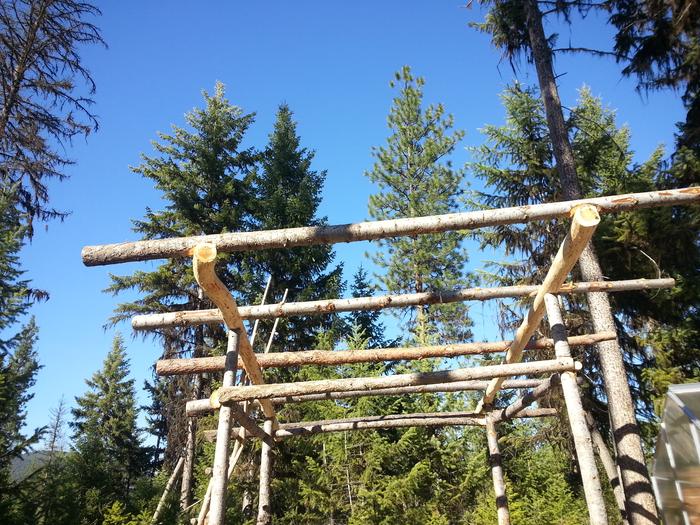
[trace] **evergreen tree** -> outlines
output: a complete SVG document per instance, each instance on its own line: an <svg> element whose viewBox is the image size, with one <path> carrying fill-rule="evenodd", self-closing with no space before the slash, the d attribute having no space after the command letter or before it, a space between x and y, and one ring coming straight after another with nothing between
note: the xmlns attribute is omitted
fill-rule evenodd
<svg viewBox="0 0 700 525"><path fill-rule="evenodd" d="M390 347L398 344L399 339L388 339L385 334L385 326L380 320L382 313L378 310L369 310L365 311L357 311L349 313L349 320L352 327L356 327L358 333L362 334L362 337L366 339L366 344L367 348L371 348ZM375 288L370 282L368 275L364 267L360 266L353 276L353 281L351 284L351 292L353 298L371 296ZM354 346L348 346L351 348L357 348Z"/></svg>
<svg viewBox="0 0 700 525"><path fill-rule="evenodd" d="M370 196L369 207L370 216L375 219L390 219L448 213L458 210L463 192L463 171L454 169L448 157L464 135L461 131L451 132L453 120L441 104L423 107L423 78L414 76L406 65L389 85L399 90L399 95L395 98L387 120L391 132L386 145L372 150L376 161L372 171L365 174L378 186L378 192ZM382 285L391 293L417 293L463 286L469 281L463 274L467 256L461 244L461 236L457 232L438 235L426 235L377 241L378 251L373 260L386 272L379 278ZM471 335L467 307L461 303L428 307L418 306L408 325L412 329L420 311L438 331L442 341L467 340Z"/></svg>
<svg viewBox="0 0 700 525"><path fill-rule="evenodd" d="M320 226L326 224L326 218L317 216L326 172L312 170L314 152L302 146L292 111L285 103L279 107L273 130L269 137L269 143L262 156L261 165L255 178L255 207L253 213L256 229L264 230L308 226ZM342 264L330 269L334 259L332 246L320 245L255 253L254 260L256 279L250 286L260 294L269 274L272 278L268 302L281 301L285 289L288 289L288 300L305 301L339 297L342 291L341 275ZM281 319L277 326L276 347L287 351L312 348L317 334L330 329L337 321L336 316L321 316L309 318L296 318ZM267 328L273 326L270 321L261 327L261 341L266 341Z"/></svg>
<svg viewBox="0 0 700 525"><path fill-rule="evenodd" d="M91 379L85 380L89 388L85 394L76 398L76 408L72 409L73 419L70 424L75 451L75 467L80 485L82 517L82 523L92 523L102 515L108 505L118 501L131 506L131 493L139 477L145 472L146 459L137 422L138 412L135 396L134 380L129 378L129 363L121 336L117 335L100 371L94 373Z"/></svg>
<svg viewBox="0 0 700 525"><path fill-rule="evenodd" d="M172 134L159 134L160 142L154 142L155 156L142 156L142 164L131 169L136 173L153 181L166 204L164 209L157 211L147 208L145 219L134 221L134 230L145 239L220 233L250 229L253 223L251 208L253 196L253 169L259 156L255 149L242 147L245 134L255 117L227 101L223 84L217 82L213 96L204 91L204 107L195 109L185 115L188 128L173 126ZM202 297L192 273L190 261L183 259L170 259L151 271L137 271L127 276L114 276L109 291L116 294L129 290L137 290L143 294L140 300L119 305L113 321L118 322L135 314L211 308L212 304ZM184 413L184 401L204 394L193 390L193 386L187 377L157 378L147 387L152 394L152 406L149 412L149 426L156 434L157 444L154 453L154 468L160 461L161 447L165 447L165 458L172 467L181 454L187 439L187 423ZM211 352L221 353L225 347L225 334L219 326L177 328L158 333L163 345L163 357L203 356ZM216 273L231 291L248 291L251 271L242 254L220 255Z"/></svg>
<svg viewBox="0 0 700 525"><path fill-rule="evenodd" d="M36 429L27 435L25 427L27 405L33 396L31 389L35 382L37 373L40 368L35 347L38 329L33 318L21 327L16 324L26 315L34 300L44 298L43 292L31 289L29 281L23 278L23 272L20 267L18 254L22 246L26 229L20 223L20 215L14 206L15 198L12 186L0 188L0 522L9 524L24 522L23 514L26 510L26 480L15 481L11 479L11 464L40 440L43 429Z"/></svg>

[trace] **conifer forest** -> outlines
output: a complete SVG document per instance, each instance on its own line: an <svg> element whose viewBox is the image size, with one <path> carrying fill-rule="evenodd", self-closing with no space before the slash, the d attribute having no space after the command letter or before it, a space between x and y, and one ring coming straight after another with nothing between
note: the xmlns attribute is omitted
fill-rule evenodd
<svg viewBox="0 0 700 525"><path fill-rule="evenodd" d="M0 525L271 525L539 525L700 523L700 463L696 490L676 483L684 521L673 521L663 505L654 461L669 385L700 382L700 3L696 0L525 0L337 2L97 2L93 0L0 0Z"/></svg>

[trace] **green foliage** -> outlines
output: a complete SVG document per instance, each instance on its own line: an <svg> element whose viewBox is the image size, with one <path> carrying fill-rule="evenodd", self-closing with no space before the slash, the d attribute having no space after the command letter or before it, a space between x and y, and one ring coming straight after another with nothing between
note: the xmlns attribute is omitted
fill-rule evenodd
<svg viewBox="0 0 700 525"><path fill-rule="evenodd" d="M699 289L696 269L700 259L698 212L689 208L659 208L605 216L595 239L601 263L608 279L627 279L637 277L657 277L661 271L677 279L679 285L671 291L639 292L611 296L620 328L626 334L622 339L630 374L630 384L647 420L652 414L653 401L664 395L669 381L690 380L698 376L698 362L691 349L698 346L698 316L695 298ZM476 195L483 206L516 206L561 200L561 193L542 105L535 91L515 85L503 94L507 117L504 126L488 126L483 130L488 142L474 151L478 160L473 166L475 173L484 180L487 190ZM633 165L628 129L616 127L614 114L584 88L567 121L584 195L591 196L655 190L676 186L679 170L674 163L665 162L659 149L646 163ZM499 267L491 278L503 283L539 282L565 231L556 220L517 226L500 226L487 231L481 238L483 246L504 247L506 255L517 259ZM590 331L589 317L583 305L574 298L567 298L570 331ZM592 377L597 377L595 355L585 348L579 356ZM594 391L602 403L605 397L599 389ZM506 324L516 318L511 315L505 315Z"/></svg>
<svg viewBox="0 0 700 525"><path fill-rule="evenodd" d="M16 326L22 317L26 315L34 300L43 297L42 293L29 288L29 282L23 278L18 254L23 244L25 229L20 223L20 216L14 206L14 189L8 186L0 189L0 522L10 524L22 522L25 510L23 493L30 488L30 479L13 480L11 476L11 464L40 440L43 429L36 429L27 436L25 427L27 405L33 396L30 391L34 384L40 367L35 346L38 335L38 329L33 317L23 326Z"/></svg>
<svg viewBox="0 0 700 525"><path fill-rule="evenodd" d="M460 169L454 169L449 157L463 136L463 131L452 131L453 119L440 104L423 107L423 78L414 76L406 65L401 71L397 72L391 86L399 90L399 95L395 97L387 120L391 133L385 146L372 149L376 161L372 171L365 173L377 187L378 192L370 196L369 207L370 216L375 219L389 219L455 212L462 201L464 172ZM453 288L468 283L463 271L467 256L458 233L449 233L375 241L379 249L373 260L386 272L378 278L382 285L391 293L420 292ZM413 328L418 311L423 312L431 324L438 328L442 340L465 340L471 336L466 306L459 304L429 307L418 307L408 326Z"/></svg>
<svg viewBox="0 0 700 525"><path fill-rule="evenodd" d="M318 226L326 224L326 218L317 216L321 198L326 172L312 170L312 164L315 152L302 146L292 112L286 104L282 104L278 109L275 123L254 178L255 207L253 214L255 228L262 230L306 226ZM342 264L332 267L334 256L332 247L327 245L257 252L252 263L254 271L245 288L252 290L257 290L261 293L268 276L272 277L268 299L269 303L281 300L285 289L289 290L287 300L302 301L317 300L340 296L342 292ZM297 317L282 319L278 323L274 347L289 350L307 349L312 346L318 333L330 330L339 323L336 316L313 316L309 318ZM274 321L261 322L259 339L266 342ZM254 300L257 295L249 294L248 300Z"/></svg>
<svg viewBox="0 0 700 525"><path fill-rule="evenodd" d="M71 457L79 485L82 523L97 523L105 511L105 504L123 502L131 512L135 510L131 500L136 481L146 471L147 459L141 444L140 431L137 426L138 411L135 398L134 381L128 378L129 364L121 336L117 335L104 363L103 368L86 381L89 389L84 395L76 398L76 406L72 411L73 419L70 424L73 431L73 442L75 453Z"/></svg>

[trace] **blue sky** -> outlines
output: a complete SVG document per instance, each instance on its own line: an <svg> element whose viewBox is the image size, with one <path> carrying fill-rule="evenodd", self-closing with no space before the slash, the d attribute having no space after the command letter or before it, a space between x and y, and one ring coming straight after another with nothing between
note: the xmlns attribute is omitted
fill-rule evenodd
<svg viewBox="0 0 700 525"><path fill-rule="evenodd" d="M115 298L101 292L109 283L109 273L130 273L137 265L85 268L80 261L81 246L136 239L129 220L142 217L146 207L158 208L162 203L149 182L130 172L129 166L138 164L140 153L150 153L157 131L169 131L171 123L182 125L184 113L201 104L201 89L212 91L217 79L225 83L230 101L258 114L246 142L263 147L279 104L286 101L295 113L303 145L316 151L315 168L329 170L321 212L333 224L367 219L367 201L373 187L362 174L372 167L371 146L382 144L387 134L386 117L393 95L388 85L393 73L406 63L426 79L426 102L443 102L467 135L452 159L457 166L469 160L467 147L481 144L480 127L504 121L499 94L514 77L511 68L489 44L488 38L467 26L483 17L477 6L467 10L463 1L386 1L378 2L280 2L102 2L103 16L97 20L109 48L85 48L82 58L97 82L96 106L101 128L86 140L77 140L68 153L77 163L69 169L70 181L50 186L53 205L73 212L64 223L52 222L23 250L23 262L34 285L50 292L52 299L33 308L40 328L39 354L42 366L28 418L30 428L45 424L62 394L69 403L85 390L84 380L100 367L116 330L102 328L116 304L129 297ZM621 78L620 67L610 60L576 56L559 58L556 63L563 105L574 106L577 89L585 84L609 106L618 110L618 123L630 125L636 160L642 160L660 143L671 144L675 123L683 117L681 102L675 93L657 93L643 98L636 94L634 81ZM601 20L591 17L571 29L549 25L560 32L561 44L608 47L611 33ZM133 338L129 325L116 328L125 335L133 373L139 389L158 355L158 345L149 339ZM345 263L347 278L363 260L369 244L338 245L337 258ZM476 340L496 335L486 307L473 306ZM523 64L518 78L524 83L537 82L529 65ZM471 251L471 266L478 269L490 255Z"/></svg>

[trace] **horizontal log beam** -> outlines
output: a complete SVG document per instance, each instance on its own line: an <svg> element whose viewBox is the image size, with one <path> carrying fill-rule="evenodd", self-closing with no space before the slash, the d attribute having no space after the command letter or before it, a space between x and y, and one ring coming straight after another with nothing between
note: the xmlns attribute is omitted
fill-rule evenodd
<svg viewBox="0 0 700 525"><path fill-rule="evenodd" d="M336 379L289 383L227 387L223 387L213 392L211 398L212 406L215 406L249 400L266 400L277 397L349 391L368 391L384 388L443 383L476 379L560 372L577 370L581 365L570 358L486 366L422 373L399 374L390 376Z"/></svg>
<svg viewBox="0 0 700 525"><path fill-rule="evenodd" d="M472 343L418 347L390 348L333 351L329 350L319 350L275 353L271 354L256 354L259 365L264 368L302 366L306 365L327 366L375 362L386 362L440 357L445 358L503 352L509 349L511 341ZM212 357L159 360L156 364L156 373L161 376L218 372L224 369L225 358L221 356ZM617 337L613 331L602 333L569 337L570 346L592 345L602 341L613 340ZM549 349L555 347L552 339L543 338L529 342L525 349ZM243 366L243 362L239 359L239 366Z"/></svg>
<svg viewBox="0 0 700 525"><path fill-rule="evenodd" d="M325 315L343 312L360 311L471 301L476 301L535 296L540 286L521 285L487 288L480 287L408 294L401 294L287 303L238 307L242 319L252 320L311 315ZM204 324L218 324L224 320L219 309L205 309L203 310L186 310L163 313L137 315L132 318L132 328L136 330L146 330L180 326L190 326ZM602 281L571 283L564 283L556 293L585 293L598 291L617 292L670 288L676 284L672 278L663 279L636 279L616 281Z"/></svg>
<svg viewBox="0 0 700 525"><path fill-rule="evenodd" d="M392 396L414 394L472 391L477 390L486 390L489 381L470 380L472 381L458 381L450 383L442 383L378 389L368 391L362 390L358 391L336 392L271 398L270 401L275 405L291 403L297 403L354 398L372 396ZM190 400L186 404L186 414L190 417L206 415L214 411L209 399ZM545 380L537 379L516 379L504 381L503 389L514 389L535 388Z"/></svg>
<svg viewBox="0 0 700 525"><path fill-rule="evenodd" d="M148 240L84 247L81 254L84 265L91 266L165 258L190 256L194 247L203 242L214 244L220 252L249 251L371 240L394 237L436 233L459 230L467 230L504 224L511 224L568 217L572 209L585 203L591 204L604 213L611 213L651 207L696 203L700 201L700 188L692 187L673 190L619 195L588 199L529 205L525 206L412 218L407 218L339 225L306 227L250 232L239 232L188 237Z"/></svg>
<svg viewBox="0 0 700 525"><path fill-rule="evenodd" d="M480 414L473 412L453 412L451 413L403 414L383 416L373 416L353 418L280 424L275 433L275 439L281 439L291 437L299 437L322 433L359 430L417 427L475 426L484 426L488 415ZM519 419L558 416L558 410L551 408L543 409L526 409L515 415L512 419ZM214 441L216 437L216 431L203 431L202 436L208 441Z"/></svg>

